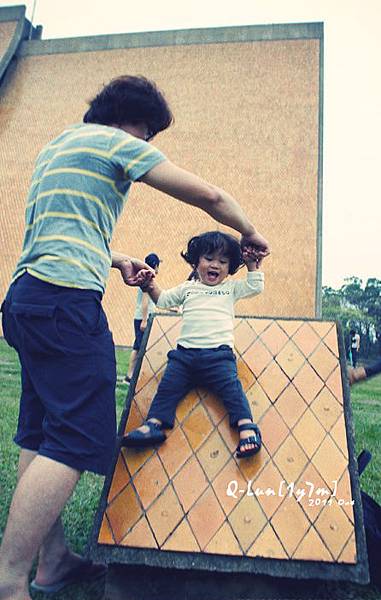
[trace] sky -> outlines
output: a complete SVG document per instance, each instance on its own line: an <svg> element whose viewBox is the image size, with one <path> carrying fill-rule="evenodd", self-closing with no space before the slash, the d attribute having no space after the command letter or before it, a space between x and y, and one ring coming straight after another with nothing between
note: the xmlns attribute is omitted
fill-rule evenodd
<svg viewBox="0 0 381 600"><path fill-rule="evenodd" d="M380 185L381 163L380 154L381 126L381 37L379 31L381 12L381 0L233 0L192 0L187 2L176 0L147 0L143 2L130 2L123 0L29 0L24 3L27 8L27 18L43 26L43 39L79 36L178 29L278 23L324 22L323 213L323 284L339 289L346 277L357 276L365 283L368 278L375 277L381 280L381 200ZM22 1L0 0L0 6L23 4Z"/></svg>

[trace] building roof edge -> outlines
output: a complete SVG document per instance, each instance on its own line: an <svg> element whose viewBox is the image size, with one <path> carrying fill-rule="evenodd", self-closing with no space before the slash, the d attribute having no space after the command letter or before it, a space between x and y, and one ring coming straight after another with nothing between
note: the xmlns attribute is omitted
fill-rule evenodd
<svg viewBox="0 0 381 600"><path fill-rule="evenodd" d="M306 39L322 39L324 26L322 22L306 23L251 25L225 27L188 29L161 31L140 32L55 39L23 41L17 55L24 56L48 54L72 53L146 47L181 45L190 45L220 43Z"/></svg>

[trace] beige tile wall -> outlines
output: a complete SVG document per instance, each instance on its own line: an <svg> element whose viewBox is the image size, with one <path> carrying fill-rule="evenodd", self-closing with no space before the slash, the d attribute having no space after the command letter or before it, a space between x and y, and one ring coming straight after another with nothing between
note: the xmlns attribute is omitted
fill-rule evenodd
<svg viewBox="0 0 381 600"><path fill-rule="evenodd" d="M2 207L0 214L0 239L1 243L0 294L5 292L20 250L23 234L24 204L34 160L40 148L67 125L81 120L88 99L109 79L122 73L143 74L155 80L165 92L175 115L175 124L154 142L171 160L229 191L237 198L258 228L271 242L273 254L265 263L266 289L261 297L237 305L237 314L292 316L315 316L317 213L319 70L319 40L290 40L139 48L23 57L18 59L17 67L0 95L0 188ZM113 242L113 249L142 257L148 252L157 251L163 259L159 281L164 288L174 285L188 277L189 269L178 255L192 235L217 227L211 217L137 183L132 191L125 211L117 227ZM132 340L132 318L136 292L123 286L117 273L112 273L105 298L105 305L117 344L130 344Z"/></svg>

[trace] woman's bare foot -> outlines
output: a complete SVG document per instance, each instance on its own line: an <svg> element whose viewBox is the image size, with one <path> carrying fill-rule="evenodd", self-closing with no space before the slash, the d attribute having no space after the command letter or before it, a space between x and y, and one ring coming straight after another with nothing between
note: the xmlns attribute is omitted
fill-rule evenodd
<svg viewBox="0 0 381 600"><path fill-rule="evenodd" d="M68 551L65 556L63 556L59 562L55 562L47 560L44 564L39 563L37 568L36 575L34 580L37 585L50 585L65 578L70 572L83 566L89 566L89 560L75 553ZM99 570L101 571L105 570L105 566L99 563ZM94 568L95 567L96 563L94 563Z"/></svg>

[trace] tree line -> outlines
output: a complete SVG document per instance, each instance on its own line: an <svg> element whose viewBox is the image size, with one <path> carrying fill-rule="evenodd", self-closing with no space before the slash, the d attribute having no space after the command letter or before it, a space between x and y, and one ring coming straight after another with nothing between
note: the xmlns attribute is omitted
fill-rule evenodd
<svg viewBox="0 0 381 600"><path fill-rule="evenodd" d="M349 350L350 340L350 331L355 330L359 333L361 341L359 356L366 359L381 354L381 280L370 277L364 285L361 278L353 276L344 280L345 282L338 290L323 285L322 306L322 318L338 320L342 323L347 352Z"/></svg>

